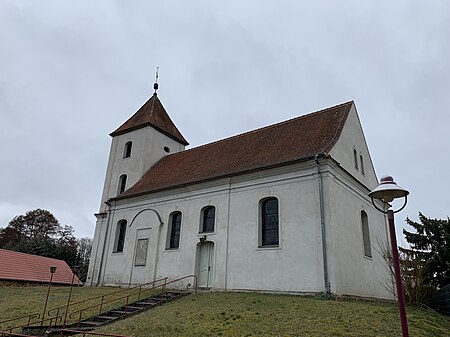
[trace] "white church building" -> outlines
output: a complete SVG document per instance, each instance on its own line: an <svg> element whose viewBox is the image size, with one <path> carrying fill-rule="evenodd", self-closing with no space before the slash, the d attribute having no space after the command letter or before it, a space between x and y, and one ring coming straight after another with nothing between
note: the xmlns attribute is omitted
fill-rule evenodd
<svg viewBox="0 0 450 337"><path fill-rule="evenodd" d="M111 134L112 141L100 209L97 219L86 285L120 285L139 284L166 277L173 279L192 274L198 275L198 287L214 290L287 292L292 293L328 293L379 298L392 298L392 280L382 256L382 248L388 246L388 232L385 217L372 206L368 193L377 185L377 179L355 105L352 101L235 136L185 150L188 143L168 115L156 93L130 118Z"/></svg>

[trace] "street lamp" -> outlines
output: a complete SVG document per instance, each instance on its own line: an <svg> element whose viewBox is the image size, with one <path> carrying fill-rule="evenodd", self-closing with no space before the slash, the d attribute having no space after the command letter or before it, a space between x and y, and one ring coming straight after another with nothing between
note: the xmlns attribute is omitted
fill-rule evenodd
<svg viewBox="0 0 450 337"><path fill-rule="evenodd" d="M408 191L397 185L391 176L383 176L380 180L380 184L373 190L369 194L370 197L375 208L381 212L387 215L389 226L390 238L391 242L392 256L398 301L400 313L400 317L402 329L402 337L409 337L404 298L401 276L398 250L397 245L394 218L394 213L398 213L406 206ZM404 198L404 203L402 207L397 210L388 209L387 211L378 207L373 199L378 199L385 203L390 207L389 203L398 198Z"/></svg>

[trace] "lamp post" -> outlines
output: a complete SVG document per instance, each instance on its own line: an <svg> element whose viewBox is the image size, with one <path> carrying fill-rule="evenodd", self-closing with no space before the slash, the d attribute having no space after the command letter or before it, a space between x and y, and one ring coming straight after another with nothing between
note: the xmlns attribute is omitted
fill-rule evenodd
<svg viewBox="0 0 450 337"><path fill-rule="evenodd" d="M387 215L389 226L391 244L392 256L398 301L400 313L400 317L403 337L409 337L408 327L405 306L404 296L401 277L399 258L396 236L394 218L394 213L398 213L406 206L408 191L397 185L391 176L383 176L380 180L380 184L373 190L369 194L370 197L375 208L381 212ZM404 198L404 203L402 207L397 210L388 209L387 211L378 207L373 199L377 199L389 205L390 202L398 198Z"/></svg>
<svg viewBox="0 0 450 337"><path fill-rule="evenodd" d="M53 266L51 267L50 268L50 272L51 274L48 289L46 298L43 312L41 322L41 326L42 326L44 321L47 305L50 291L52 282L53 276L56 271L57 268Z"/></svg>

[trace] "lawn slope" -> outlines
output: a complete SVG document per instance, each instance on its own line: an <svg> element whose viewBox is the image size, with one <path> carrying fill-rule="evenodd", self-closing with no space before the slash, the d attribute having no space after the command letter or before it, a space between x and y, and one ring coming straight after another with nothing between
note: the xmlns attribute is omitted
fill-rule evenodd
<svg viewBox="0 0 450 337"><path fill-rule="evenodd" d="M395 303L382 303L359 301L346 301L326 300L298 296L246 293L204 293L197 295L192 295L108 327L103 330L137 337L166 336L372 336L401 336L398 308ZM450 318L436 313L434 311L417 307L407 307L411 336L436 337L450 336Z"/></svg>
<svg viewBox="0 0 450 337"><path fill-rule="evenodd" d="M383 303L360 301L328 300L317 298L296 296L252 293L203 293L189 296L101 329L103 331L139 337L192 336L369 336L401 336L398 309L396 303ZM26 288L0 287L0 320L36 312L41 312L47 289L43 287L30 287ZM450 318L430 310L413 306L407 306L410 336L431 337L450 337ZM110 288L75 288L73 298L77 300L102 295L115 290ZM68 288L53 288L50 296L49 307L61 306L67 301Z"/></svg>

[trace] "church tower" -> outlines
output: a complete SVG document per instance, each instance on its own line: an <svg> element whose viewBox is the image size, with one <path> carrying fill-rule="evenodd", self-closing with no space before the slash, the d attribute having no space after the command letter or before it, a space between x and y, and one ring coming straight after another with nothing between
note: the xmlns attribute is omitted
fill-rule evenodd
<svg viewBox="0 0 450 337"><path fill-rule="evenodd" d="M106 202L110 199L119 195L132 186L158 161L166 155L184 150L188 143L174 124L165 110L157 95L156 91L159 85L155 83L155 91L151 98L130 118L111 134L112 140L104 186L100 209L100 213L106 212L107 208Z"/></svg>

